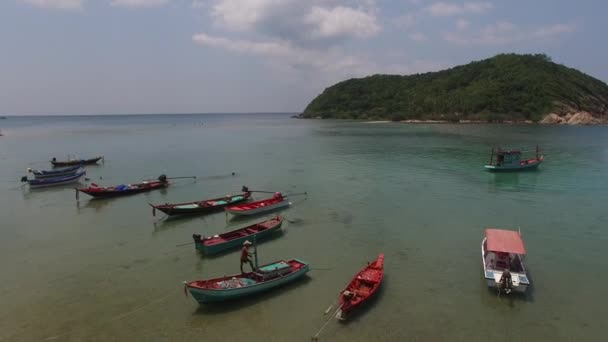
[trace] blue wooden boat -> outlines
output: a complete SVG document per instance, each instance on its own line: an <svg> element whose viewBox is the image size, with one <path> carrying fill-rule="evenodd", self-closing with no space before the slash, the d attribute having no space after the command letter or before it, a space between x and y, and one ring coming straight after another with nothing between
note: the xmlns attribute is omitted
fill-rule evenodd
<svg viewBox="0 0 608 342"><path fill-rule="evenodd" d="M78 182L87 172L83 170L73 175L59 177L39 179L29 180L25 176L20 180L23 182L27 182L31 188L37 188L55 186L74 183Z"/></svg>
<svg viewBox="0 0 608 342"><path fill-rule="evenodd" d="M522 155L523 151L519 150L511 150L498 148L494 148L493 147L489 164L485 165L485 169L492 172L507 171L516 171L533 170L537 169L544 160L544 156L540 155L540 151L537 145L536 150L536 154L534 158L522 159Z"/></svg>
<svg viewBox="0 0 608 342"><path fill-rule="evenodd" d="M196 234L193 234L196 249L207 255L214 254L229 249L239 247L247 240L251 239L251 240L255 239L259 240L268 237L272 234L280 229L284 218L278 215L277 217L242 228L217 235L207 237Z"/></svg>
<svg viewBox="0 0 608 342"><path fill-rule="evenodd" d="M51 170L33 170L30 168L28 168L28 172L33 173L35 178L37 179L52 178L68 176L76 174L82 166L80 163L79 165Z"/></svg>
<svg viewBox="0 0 608 342"><path fill-rule="evenodd" d="M184 282L184 291L189 291L194 299L200 304L212 302L218 302L246 297L276 288L301 278L310 270L309 263L298 259L283 260L276 261L257 268L255 272L250 272L241 274L226 276L205 280L200 280L188 282Z"/></svg>

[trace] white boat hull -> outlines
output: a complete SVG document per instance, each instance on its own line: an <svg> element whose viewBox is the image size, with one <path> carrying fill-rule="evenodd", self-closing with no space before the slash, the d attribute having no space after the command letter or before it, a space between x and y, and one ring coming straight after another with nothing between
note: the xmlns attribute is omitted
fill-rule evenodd
<svg viewBox="0 0 608 342"><path fill-rule="evenodd" d="M249 210L232 210L228 208L225 210L229 213L236 216L241 216L256 215L265 212L287 207L292 204L288 201L286 200L272 205L264 206Z"/></svg>
<svg viewBox="0 0 608 342"><path fill-rule="evenodd" d="M481 252L484 277L489 288L500 289L500 280L504 270L502 269L495 269L486 263L486 251L485 249L486 239L484 238L481 245ZM523 262L520 258L521 268L521 272L510 270L512 282L511 292L521 293L525 293L530 284L530 282Z"/></svg>
<svg viewBox="0 0 608 342"><path fill-rule="evenodd" d="M44 184L31 184L30 182L30 188L35 189L49 187L64 185L69 184L77 183L79 182L81 178L85 176L84 172L77 177L72 178L64 180L64 181L48 183ZM49 179L53 179L51 178L46 178Z"/></svg>

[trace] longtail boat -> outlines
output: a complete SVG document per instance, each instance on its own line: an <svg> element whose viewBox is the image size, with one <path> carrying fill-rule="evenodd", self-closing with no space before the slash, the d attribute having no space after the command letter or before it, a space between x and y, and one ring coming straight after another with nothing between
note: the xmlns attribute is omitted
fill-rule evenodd
<svg viewBox="0 0 608 342"><path fill-rule="evenodd" d="M53 178L67 176L75 175L79 170L83 166L80 163L79 165L62 168L51 170L33 170L30 168L27 169L28 172L33 173L36 179Z"/></svg>
<svg viewBox="0 0 608 342"><path fill-rule="evenodd" d="M339 299L340 307L336 314L336 319L345 320L349 313L353 310L359 307L373 296L379 288L383 279L384 271L384 254L380 254L377 259L372 263L368 263L368 265L359 272L354 277L341 294Z"/></svg>
<svg viewBox="0 0 608 342"><path fill-rule="evenodd" d="M485 232L485 236L481 245L482 261L484 272L484 276L488 287L495 288L504 293L510 293L513 291L523 293L531 285L523 262L526 254L526 250L519 231L488 228Z"/></svg>
<svg viewBox="0 0 608 342"><path fill-rule="evenodd" d="M144 181L140 183L132 184L128 184L106 187L101 187L94 183L90 186L86 188L76 188L76 195L78 199L78 192L82 192L95 198L104 198L124 196L165 188L169 186L168 178L164 175L161 175L155 180Z"/></svg>
<svg viewBox="0 0 608 342"><path fill-rule="evenodd" d="M153 214L155 217L155 211L158 210L169 216L191 214L201 214L214 212L222 209L230 205L248 200L251 196L251 192L244 192L244 193L232 195L227 195L223 197L207 200L173 204L165 204L157 205L149 204L153 209Z"/></svg>
<svg viewBox="0 0 608 342"><path fill-rule="evenodd" d="M291 204L280 192L276 192L272 198L262 200L238 205L226 207L226 211L231 214L238 216L247 215L253 215L282 208L287 207Z"/></svg>
<svg viewBox="0 0 608 342"><path fill-rule="evenodd" d="M28 180L26 176L22 177L21 182L27 182L31 188L39 188L46 187L63 185L68 184L79 182L80 178L86 174L86 171L82 170L72 175L49 178L38 179Z"/></svg>
<svg viewBox="0 0 608 342"><path fill-rule="evenodd" d="M278 215L277 217L242 228L225 233L208 237L195 234L193 234L196 249L207 255L214 254L229 249L241 246L246 240L256 238L258 241L269 236L280 229L284 218Z"/></svg>
<svg viewBox="0 0 608 342"><path fill-rule="evenodd" d="M83 164L96 164L96 163L104 158L103 156L98 156L93 158L87 159L73 159L61 161L59 161L55 158L52 158L51 162L53 166L71 166Z"/></svg>
<svg viewBox="0 0 608 342"><path fill-rule="evenodd" d="M310 270L309 263L295 258L292 259L276 261L257 268L255 272L249 272L205 280L200 280L188 282L184 282L185 290L189 291L194 299L200 304L230 300L244 297L260 293L286 284L301 278Z"/></svg>
<svg viewBox="0 0 608 342"><path fill-rule="evenodd" d="M539 147L537 145L534 158L522 159L522 152L526 151L505 149L497 148L493 148L491 153L490 164L485 165L485 169L492 172L503 171L515 171L532 170L537 169L539 165L543 162L544 158L540 153Z"/></svg>

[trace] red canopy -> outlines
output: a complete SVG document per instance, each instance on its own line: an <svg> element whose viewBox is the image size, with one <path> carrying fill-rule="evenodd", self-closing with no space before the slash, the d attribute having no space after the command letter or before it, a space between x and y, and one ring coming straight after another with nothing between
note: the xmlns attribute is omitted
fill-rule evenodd
<svg viewBox="0 0 608 342"><path fill-rule="evenodd" d="M500 252L511 253L523 255L527 253L525 248L519 232L507 230L489 228L486 229L487 245L487 251Z"/></svg>

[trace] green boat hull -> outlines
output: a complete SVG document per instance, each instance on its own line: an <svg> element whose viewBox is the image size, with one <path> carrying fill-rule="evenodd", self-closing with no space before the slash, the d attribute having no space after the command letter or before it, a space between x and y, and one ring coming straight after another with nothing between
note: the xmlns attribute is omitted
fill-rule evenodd
<svg viewBox="0 0 608 342"><path fill-rule="evenodd" d="M200 242L195 242L195 248L203 253L203 254L208 255L216 254L227 250L240 248L245 240L253 240L255 235L256 241L260 241L266 239L276 232L280 230L281 224L275 227L255 234L250 235L220 244L212 246L207 246Z"/></svg>

